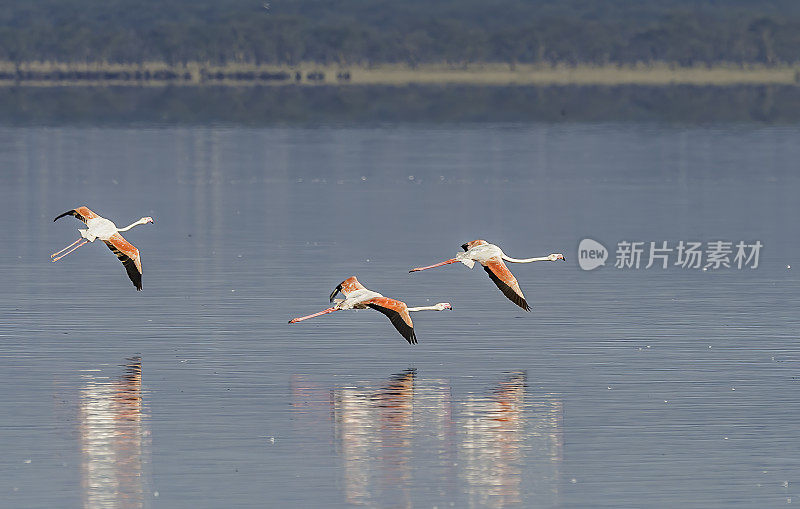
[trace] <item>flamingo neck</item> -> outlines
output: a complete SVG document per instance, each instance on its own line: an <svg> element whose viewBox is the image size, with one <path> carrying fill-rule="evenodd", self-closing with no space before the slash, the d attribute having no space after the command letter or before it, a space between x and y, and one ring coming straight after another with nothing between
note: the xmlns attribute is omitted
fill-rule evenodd
<svg viewBox="0 0 800 509"><path fill-rule="evenodd" d="M136 226L141 224L145 224L146 222L147 221L143 218L142 218L131 224L126 227L117 229L119 232L123 232L127 231Z"/></svg>
<svg viewBox="0 0 800 509"><path fill-rule="evenodd" d="M439 303L439 304L431 306L413 307L409 307L408 306L407 311L411 312L432 310L437 311L443 310L448 308L439 305L442 304L446 304L444 303Z"/></svg>
<svg viewBox="0 0 800 509"><path fill-rule="evenodd" d="M550 257L536 257L532 258L520 259L513 258L503 254L502 259L509 262L518 263L527 263L541 261L550 261Z"/></svg>

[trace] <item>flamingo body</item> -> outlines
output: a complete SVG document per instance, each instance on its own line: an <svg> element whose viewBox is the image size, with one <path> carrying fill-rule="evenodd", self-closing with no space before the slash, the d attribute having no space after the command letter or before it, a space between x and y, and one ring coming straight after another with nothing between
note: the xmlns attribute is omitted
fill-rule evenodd
<svg viewBox="0 0 800 509"><path fill-rule="evenodd" d="M565 260L563 254L555 253L545 257L522 259L517 259L509 257L497 246L482 239L478 239L461 245L464 252L459 253L453 258L430 266L413 268L408 272L414 272L445 265L460 262L472 269L476 262L480 263L490 278L507 298L526 311L531 310L520 287L518 282L504 262L525 263L537 261L548 261Z"/></svg>
<svg viewBox="0 0 800 509"><path fill-rule="evenodd" d="M346 299L336 299L334 306L313 314L289 320L289 324L296 323L314 317L340 310L372 308L388 317L392 324L405 339L411 344L417 344L417 340L412 320L409 313L416 311L453 309L449 303L438 303L432 306L409 308L404 302L386 297L377 292L367 289L353 276L340 283L330 295L330 302L334 302L334 299L338 293L342 293Z"/></svg>
<svg viewBox="0 0 800 509"><path fill-rule="evenodd" d="M76 217L87 225L87 229L78 229L79 233L83 241L79 240L51 256L53 262L57 261L88 242L93 242L97 239L102 240L123 264L130 279L138 291L142 291L142 272L141 257L138 249L126 240L119 232L128 230L137 225L154 222L152 217L144 217L124 228L119 228L111 221L98 215L84 205L55 217L54 222L62 217L69 215Z"/></svg>

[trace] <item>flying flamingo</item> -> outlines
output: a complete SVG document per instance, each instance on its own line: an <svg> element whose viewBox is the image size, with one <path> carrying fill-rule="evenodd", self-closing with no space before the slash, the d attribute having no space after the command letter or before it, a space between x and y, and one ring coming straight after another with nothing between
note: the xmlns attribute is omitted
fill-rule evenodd
<svg viewBox="0 0 800 509"><path fill-rule="evenodd" d="M93 242L97 238L102 239L122 263L126 269L127 273L137 290L142 290L141 278L142 274L141 261L138 249L131 244L119 234L141 224L153 223L153 217L144 217L124 228L117 228L113 222L98 215L85 206L82 206L61 214L55 218L54 222L64 216L71 215L86 223L89 229L78 229L81 238L63 249L51 255L52 261L55 262L89 242Z"/></svg>
<svg viewBox="0 0 800 509"><path fill-rule="evenodd" d="M404 302L386 297L363 286L353 275L341 283L334 289L330 296L330 302L334 302L335 296L340 292L347 298L343 299L336 299L334 306L313 314L293 319L288 322L290 324L299 322L307 319L341 310L372 308L387 316L398 331L410 344L416 344L417 340L409 312L432 310L439 311L452 308L450 303L438 303L432 306L416 307L408 307Z"/></svg>
<svg viewBox="0 0 800 509"><path fill-rule="evenodd" d="M530 311L530 307L527 303L516 279L502 260L517 263L527 263L539 261L547 261L566 260L562 253L555 253L545 257L522 259L517 259L509 257L497 246L482 240L475 240L461 245L465 252L459 253L454 258L429 266L413 268L408 272L415 272L454 263L460 262L470 268L477 262L481 264L491 279L507 298L526 311Z"/></svg>

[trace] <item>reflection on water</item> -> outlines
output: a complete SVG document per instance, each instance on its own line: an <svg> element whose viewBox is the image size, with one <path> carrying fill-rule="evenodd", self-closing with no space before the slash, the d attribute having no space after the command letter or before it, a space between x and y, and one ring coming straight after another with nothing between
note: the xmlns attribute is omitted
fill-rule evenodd
<svg viewBox="0 0 800 509"><path fill-rule="evenodd" d="M113 379L93 373L85 373L83 387L81 391L79 415L79 426L82 456L82 481L84 508L139 508L144 506L148 465L149 435L143 418L142 399L142 366L140 357L126 358L125 371L121 377Z"/></svg>
<svg viewBox="0 0 800 509"><path fill-rule="evenodd" d="M389 500L397 507L411 507L419 493L470 506L503 507L532 501L544 505L557 504L563 449L562 424L563 405L555 395L547 394L534 398L528 395L525 374L521 372L508 374L492 388L460 398L453 398L453 389L446 380L421 378L415 369L408 369L375 386L348 386L331 388L327 398L319 397L325 391L302 376L293 377L294 408L304 420L318 420L322 406L329 405L332 421L335 449L342 462L342 485L346 502L353 504L370 505Z"/></svg>
<svg viewBox="0 0 800 509"><path fill-rule="evenodd" d="M15 239L0 246L0 509L119 505L142 496L166 507L349 507L348 498L368 506L459 507L642 507L645 500L662 507L771 507L800 500L800 397L799 235L795 217L800 217L800 125L513 124L391 125L248 128L225 125L0 128L0 199L13 213L4 216ZM522 320L487 278L452 269L423 278L406 277L403 271L478 231L520 254L561 246L574 251L582 234L606 243L679 239L760 241L768 248L758 270L710 272L599 269L584 273L573 259L560 267L529 265L519 275L539 306ZM313 327L287 328L287 318L317 299L334 274L358 274L398 297L426 294L432 301L458 299L454 313L425 318L425 342L410 350L375 313L337 317ZM52 223L54 216L84 202L118 220L149 215L165 220L129 239L143 251L147 281L144 294L129 290L126 274L103 246L90 248L63 266L47 262L53 247L74 241L76 227ZM141 390L135 380L120 380L132 344L148 359ZM363 214L358 229L334 215L343 203ZM293 404L287 405L289 377L295 375ZM455 209L470 220L443 222ZM127 403L117 395L126 385L135 396ZM256 116L268 111L243 102ZM413 363L417 370L390 378ZM85 285L80 299L66 298Z"/></svg>
<svg viewBox="0 0 800 509"><path fill-rule="evenodd" d="M526 485L527 489L534 491L539 502L546 500L553 503L557 497L559 467L562 460L563 443L562 436L562 402L548 397L532 404L534 412L530 418L526 413L525 388L525 373L514 373L500 383L490 396L469 395L460 405L460 428L463 438L459 445L459 458L464 465L460 470L463 479L468 487L473 503L483 506L501 507L522 502L522 474L527 453L534 458L547 458L546 469L535 469L536 477L531 480L535 486Z"/></svg>
<svg viewBox="0 0 800 509"><path fill-rule="evenodd" d="M410 505L408 490L411 478L410 450L412 446L415 370L411 369L394 376L380 389L338 388L333 391L332 405L334 417L334 432L337 448L343 460L346 501L353 503L368 503L374 490L380 491L383 499L390 494L397 505L403 507Z"/></svg>

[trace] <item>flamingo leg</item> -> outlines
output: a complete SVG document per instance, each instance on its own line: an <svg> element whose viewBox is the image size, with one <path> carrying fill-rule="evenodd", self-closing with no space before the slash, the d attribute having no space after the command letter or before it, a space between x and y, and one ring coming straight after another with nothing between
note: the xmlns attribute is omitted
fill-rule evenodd
<svg viewBox="0 0 800 509"><path fill-rule="evenodd" d="M60 255L52 259L52 262L55 262L59 260L74 251L88 242L87 240L83 240L83 242L77 245L71 249Z"/></svg>
<svg viewBox="0 0 800 509"><path fill-rule="evenodd" d="M305 316L291 319L288 323L290 324L299 322L307 319L326 314L339 310L333 307L332 308L328 308L322 311Z"/></svg>
<svg viewBox="0 0 800 509"><path fill-rule="evenodd" d="M459 261L456 259L450 259L433 265L421 267L414 268L410 270L409 271L409 272L413 272L420 271L445 265L455 263Z"/></svg>
<svg viewBox="0 0 800 509"><path fill-rule="evenodd" d="M80 238L74 242L61 250L58 251L50 255L52 259L68 249L72 247L76 244L82 240L82 238Z"/></svg>

